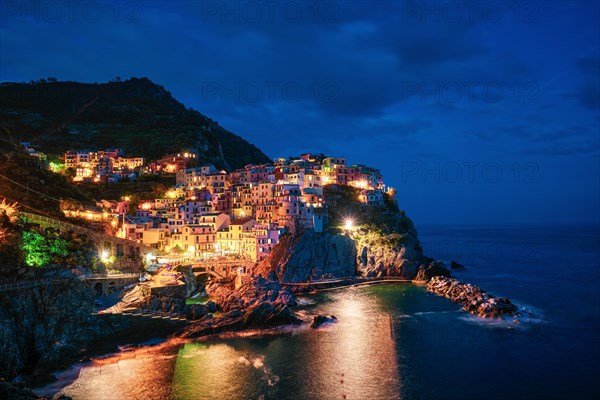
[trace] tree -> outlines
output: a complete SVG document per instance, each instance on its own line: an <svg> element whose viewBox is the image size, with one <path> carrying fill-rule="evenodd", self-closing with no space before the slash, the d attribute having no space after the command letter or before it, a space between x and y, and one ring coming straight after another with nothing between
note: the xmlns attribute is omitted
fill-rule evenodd
<svg viewBox="0 0 600 400"><path fill-rule="evenodd" d="M6 211L0 209L0 274L7 276L19 269L22 263L22 253L20 249L21 238L14 218L9 215Z"/></svg>
<svg viewBox="0 0 600 400"><path fill-rule="evenodd" d="M65 175L70 178L71 178L75 177L76 173L76 172L75 168L71 167L69 167L63 170Z"/></svg>
<svg viewBox="0 0 600 400"><path fill-rule="evenodd" d="M30 266L39 268L44 267L53 262L62 262L69 254L69 247L67 241L60 236L57 232L47 231L43 234L35 231L23 231L22 238L21 249L25 256L25 263Z"/></svg>
<svg viewBox="0 0 600 400"><path fill-rule="evenodd" d="M43 267L49 263L52 258L50 254L49 248L44 237L37 232L25 231L22 235L22 243L21 248L25 254L25 263L30 266L37 267Z"/></svg>

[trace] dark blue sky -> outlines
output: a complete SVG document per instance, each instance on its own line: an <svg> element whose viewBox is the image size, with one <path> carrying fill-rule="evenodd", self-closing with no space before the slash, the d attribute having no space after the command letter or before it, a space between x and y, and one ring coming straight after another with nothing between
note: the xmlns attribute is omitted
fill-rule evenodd
<svg viewBox="0 0 600 400"><path fill-rule="evenodd" d="M179 100L218 121L221 125L251 141L272 157L310 152L323 152L381 168L387 183L397 188L400 205L418 223L561 222L599 222L600 195L600 7L598 2L535 1L507 2L329 2L226 2L198 1L176 2L92 2L29 2L3 1L0 6L0 81L27 81L53 75L61 80L104 82L116 77L145 76L166 87Z"/></svg>

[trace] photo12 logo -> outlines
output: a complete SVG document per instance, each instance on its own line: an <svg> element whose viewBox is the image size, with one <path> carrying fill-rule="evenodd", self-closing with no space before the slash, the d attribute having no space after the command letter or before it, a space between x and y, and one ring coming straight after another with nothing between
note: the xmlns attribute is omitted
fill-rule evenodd
<svg viewBox="0 0 600 400"><path fill-rule="evenodd" d="M107 22L120 23L138 23L140 7L139 2L123 1L0 1L0 22L5 23L9 21L15 21L21 23L91 23Z"/></svg>
<svg viewBox="0 0 600 400"><path fill-rule="evenodd" d="M529 184L538 183L539 179L539 164L531 161L520 162L516 161L507 166L504 166L497 162L484 162L467 161L463 162L432 163L424 162L403 162L401 165L401 175L402 183L417 182L424 184L431 183L467 183L471 184L482 183L497 183L503 181L515 183L522 183Z"/></svg>
<svg viewBox="0 0 600 400"><path fill-rule="evenodd" d="M310 101L316 103L336 103L340 101L340 88L337 82L328 81L326 82L315 82L303 83L291 81L279 82L272 81L268 82L242 82L206 81L201 83L201 98L203 102L216 101L226 104L248 104L265 103L270 104L278 102L295 103L302 101Z"/></svg>
<svg viewBox="0 0 600 400"><path fill-rule="evenodd" d="M477 102L486 103L497 103L501 101L507 101L521 104L526 103L538 103L539 85L535 82L509 82L511 83L493 81L487 82L468 81L460 82L456 81L448 82L427 82L405 81L401 83L400 99L402 103L407 103L411 98L423 104L436 104L447 103L452 104L461 102L472 104Z"/></svg>
<svg viewBox="0 0 600 400"><path fill-rule="evenodd" d="M535 1L401 1L401 23L439 24L466 23L486 23L491 24L506 21L514 23L535 23L539 22L540 4Z"/></svg>
<svg viewBox="0 0 600 400"><path fill-rule="evenodd" d="M241 1L204 1L200 2L202 23L238 24L243 23L265 23L269 24L284 23L317 23L332 24L339 23L340 5L335 1L320 1L315 1Z"/></svg>

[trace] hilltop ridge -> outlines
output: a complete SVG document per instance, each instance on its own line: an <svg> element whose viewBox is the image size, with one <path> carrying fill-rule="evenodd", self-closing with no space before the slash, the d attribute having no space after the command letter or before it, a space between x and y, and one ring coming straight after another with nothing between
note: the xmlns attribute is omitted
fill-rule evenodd
<svg viewBox="0 0 600 400"><path fill-rule="evenodd" d="M128 154L153 159L187 149L198 152L200 163L211 163L221 169L236 169L250 163L261 163L271 161L260 149L239 136L223 128L215 121L197 111L186 107L172 96L164 87L153 82L147 78L132 78L124 81L116 80L105 83L83 83L70 81L64 82L49 78L29 83L19 83L5 82L0 85L0 126L8 129L19 139L31 142L41 151L52 154L61 154L70 149L87 148L121 148Z"/></svg>

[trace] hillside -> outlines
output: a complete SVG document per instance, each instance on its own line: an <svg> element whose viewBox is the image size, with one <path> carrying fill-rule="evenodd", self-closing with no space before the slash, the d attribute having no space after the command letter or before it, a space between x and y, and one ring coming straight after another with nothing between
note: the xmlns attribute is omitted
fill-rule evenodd
<svg viewBox="0 0 600 400"><path fill-rule="evenodd" d="M107 83L49 82L43 80L33 83L0 83L0 127L6 127L19 139L31 142L41 151L51 154L61 154L70 149L87 148L92 149L123 148L127 155L156 159L166 154L186 150L198 152L200 163L212 163L219 168L232 169L239 168L249 163L269 162L269 158L255 146L223 128L216 122L196 111L187 108L179 102L163 87L152 82L146 78L133 78L126 81L112 81Z"/></svg>
<svg viewBox="0 0 600 400"><path fill-rule="evenodd" d="M71 199L86 205L94 205L93 201L83 194L63 176L49 171L35 158L26 153L15 139L4 129L0 128L0 197L5 197L11 202L18 202L23 211L46 214L62 218L64 214L60 211L59 200Z"/></svg>

